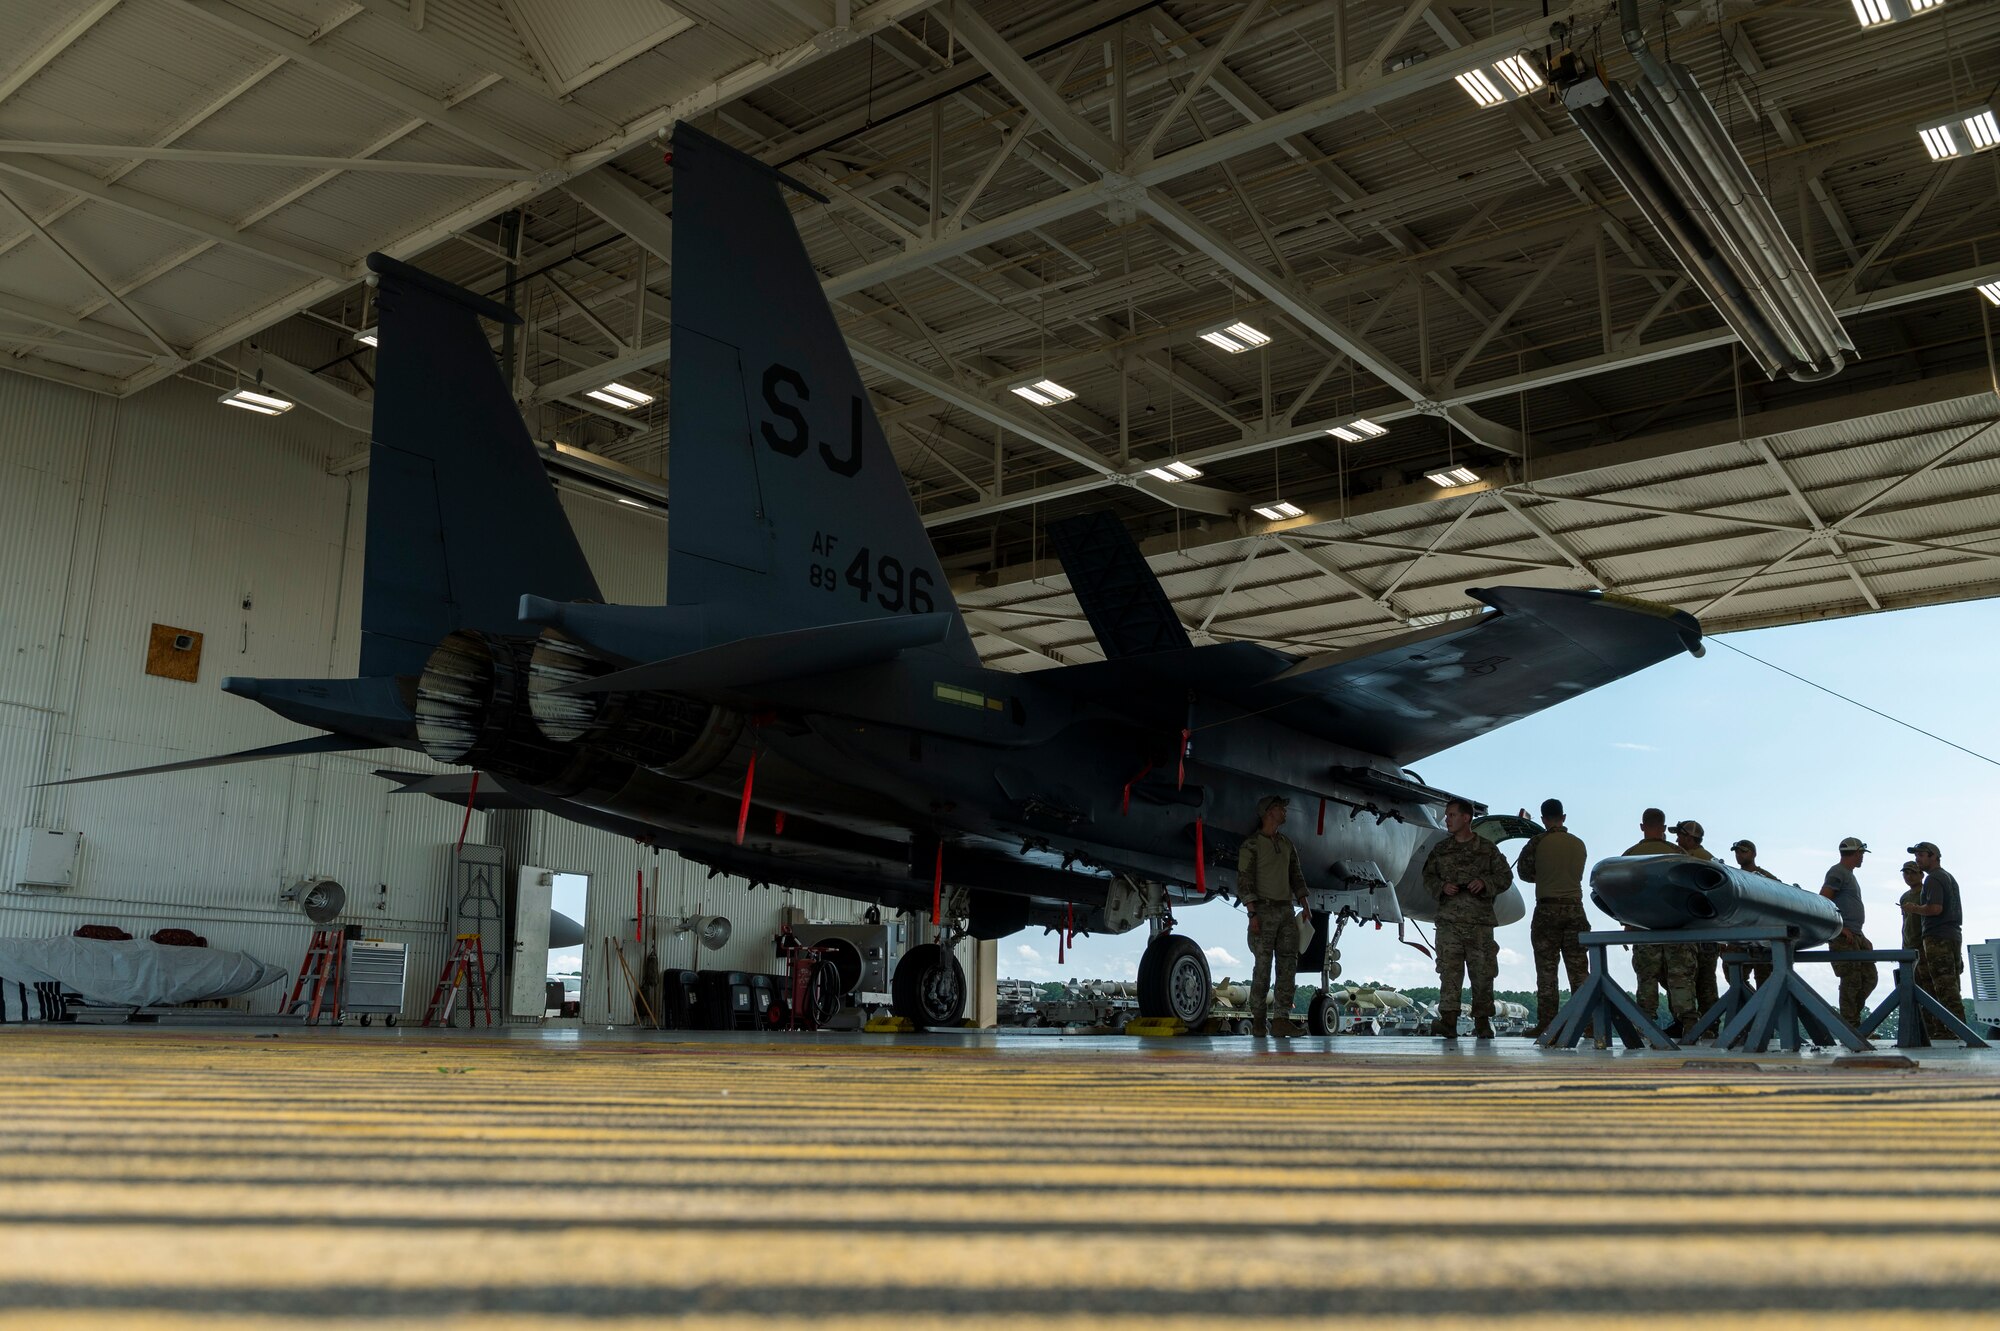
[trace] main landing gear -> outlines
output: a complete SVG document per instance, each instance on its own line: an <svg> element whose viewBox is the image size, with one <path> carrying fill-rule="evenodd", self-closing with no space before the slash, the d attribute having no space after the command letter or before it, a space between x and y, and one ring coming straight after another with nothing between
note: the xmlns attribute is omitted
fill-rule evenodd
<svg viewBox="0 0 2000 1331"><path fill-rule="evenodd" d="M1137 972L1137 995L1141 1017L1176 1017L1192 1032L1203 1030L1212 1004L1213 986L1207 959L1200 946L1190 937L1172 932L1174 922L1170 912L1164 912L1152 920L1153 936L1142 955Z"/></svg>
<svg viewBox="0 0 2000 1331"><path fill-rule="evenodd" d="M936 929L936 941L912 947L900 958L891 979L891 1012L919 1028L958 1027L963 1023L969 990L964 970L955 955L956 944L967 934L967 895L960 889L951 889L944 897L942 919Z"/></svg>

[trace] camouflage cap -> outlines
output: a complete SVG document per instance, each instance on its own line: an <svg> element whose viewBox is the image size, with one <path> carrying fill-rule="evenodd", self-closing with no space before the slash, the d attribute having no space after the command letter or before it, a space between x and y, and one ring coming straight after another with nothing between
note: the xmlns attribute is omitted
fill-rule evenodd
<svg viewBox="0 0 2000 1331"><path fill-rule="evenodd" d="M1904 862L1900 871L1905 874L1913 873L1917 873L1921 874L1923 871L1920 865L1913 860Z"/></svg>
<svg viewBox="0 0 2000 1331"><path fill-rule="evenodd" d="M1260 817L1275 807L1280 808L1288 808L1289 801L1286 797L1276 794L1270 794L1260 799L1257 804L1257 811Z"/></svg>
<svg viewBox="0 0 2000 1331"><path fill-rule="evenodd" d="M1747 850L1754 855L1757 851L1757 847L1753 841L1746 838L1735 841L1730 847L1731 851L1740 850Z"/></svg>
<svg viewBox="0 0 2000 1331"><path fill-rule="evenodd" d="M1838 849L1841 854L1856 852L1865 852L1870 848L1859 839L1854 837L1847 837L1840 842Z"/></svg>
<svg viewBox="0 0 2000 1331"><path fill-rule="evenodd" d="M1699 822L1691 819L1685 819L1673 825L1669 830L1676 835L1687 835L1699 841L1704 835L1704 828Z"/></svg>
<svg viewBox="0 0 2000 1331"><path fill-rule="evenodd" d="M1914 855L1926 852L1942 855L1936 844L1926 841L1921 841L1907 848L1907 853Z"/></svg>

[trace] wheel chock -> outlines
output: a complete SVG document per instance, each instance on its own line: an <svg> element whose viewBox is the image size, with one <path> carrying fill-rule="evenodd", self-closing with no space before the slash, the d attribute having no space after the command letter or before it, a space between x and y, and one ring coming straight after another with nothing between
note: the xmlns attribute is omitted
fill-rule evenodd
<svg viewBox="0 0 2000 1331"><path fill-rule="evenodd" d="M1149 1017L1135 1019L1124 1026L1123 1033L1130 1036L1149 1037L1168 1037L1184 1035L1189 1029L1183 1021L1176 1017Z"/></svg>
<svg viewBox="0 0 2000 1331"><path fill-rule="evenodd" d="M877 1016L870 1019L863 1028L864 1033L915 1033L918 1029L914 1022L905 1017L893 1016Z"/></svg>

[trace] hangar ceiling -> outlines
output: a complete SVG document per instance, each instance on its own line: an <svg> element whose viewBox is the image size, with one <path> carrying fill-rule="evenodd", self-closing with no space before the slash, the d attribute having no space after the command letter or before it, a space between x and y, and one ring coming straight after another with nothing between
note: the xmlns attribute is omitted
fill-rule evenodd
<svg viewBox="0 0 2000 1331"><path fill-rule="evenodd" d="M2000 5L1956 0L1910 20L1862 30L1850 0L1642 0L1654 41L1692 69L1860 348L1860 360L1826 383L1766 382L1576 130L1546 95L1476 106L1455 76L1546 42L1552 20L1616 79L1629 68L1610 4L1253 0L1242 4L956 0L14 0L1 18L0 365L119 396L175 374L222 386L247 373L364 432L373 352L352 337L370 323L361 256L379 248L517 304L528 325L502 347L536 436L607 459L645 495L665 492L670 350L672 172L656 135L683 117L806 180L831 201L793 206L899 459L990 661L1015 669L1092 657L1095 646L1043 545L1046 521L1086 506L1114 506L1140 537L1193 631L1301 648L1339 646L1468 608L1464 586L1526 579L1668 600L1725 629L1994 593L2000 572L2000 445L1988 306L1972 290L2000 276L2000 151L1933 163L1916 128L2000 88ZM1199 334L1240 321L1271 340L1232 355ZM653 398L630 412L586 396L614 379ZM1043 408L1009 390L1044 378L1075 395ZM1144 474L1177 458L1201 478L1171 485ZM1385 428L1349 443L1328 433L1359 417ZM1424 476L1461 466L1468 481L1442 489ZM1254 511L1282 500L1301 515L1271 522Z"/></svg>

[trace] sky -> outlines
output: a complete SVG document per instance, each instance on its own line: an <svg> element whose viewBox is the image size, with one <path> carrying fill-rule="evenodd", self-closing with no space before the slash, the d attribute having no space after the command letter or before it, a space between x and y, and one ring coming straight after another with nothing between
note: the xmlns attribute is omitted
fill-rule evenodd
<svg viewBox="0 0 2000 1331"><path fill-rule="evenodd" d="M1417 767L1427 782L1509 812L1560 797L1593 862L1637 842L1639 811L1650 805L1703 824L1708 848L1726 860L1731 842L1746 836L1760 847L1760 864L1787 881L1817 889L1842 837L1858 836L1872 848L1859 872L1867 914L1864 930L1877 947L1898 947L1904 849L1922 839L1934 842L1961 885L1968 942L2000 937L2000 881L1983 834L2000 812L2000 769L1743 658L1733 646L1972 750L2000 760L2000 709L1994 698L2000 651L2000 599L1853 617L1711 638L1704 658L1682 656L1422 761ZM1000 942L1000 974L1026 979L1131 978L1146 940L1144 930L1079 940L1059 967L1055 935L1019 934ZM1394 930L1350 930L1341 940L1343 979L1414 986L1438 983L1430 959L1397 943ZM1204 945L1215 977L1248 977L1244 913L1232 903L1216 902L1178 913L1181 930ZM1499 989L1535 988L1528 922L1499 929ZM1628 953L1614 949L1612 970L1631 983ZM1823 992L1834 993L1824 966L1803 969ZM1287 832L1309 838L1313 824L1295 818ZM1877 997L1888 991L1891 971L1884 967ZM1590 906L1595 927L1615 927Z"/></svg>

